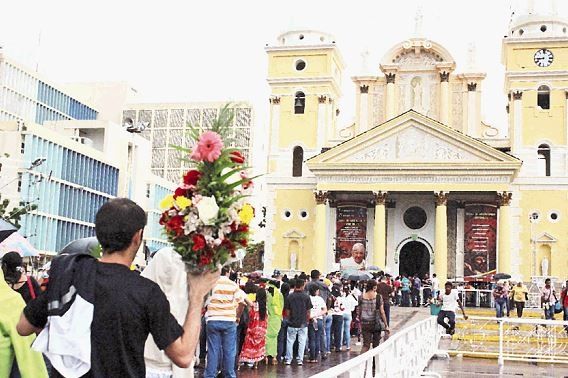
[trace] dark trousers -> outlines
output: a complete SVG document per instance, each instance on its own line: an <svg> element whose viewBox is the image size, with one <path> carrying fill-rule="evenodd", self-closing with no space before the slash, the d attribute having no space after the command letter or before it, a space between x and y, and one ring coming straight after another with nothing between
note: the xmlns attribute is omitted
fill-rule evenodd
<svg viewBox="0 0 568 378"><path fill-rule="evenodd" d="M281 325L277 338L277 359L284 359L284 358L286 354L286 347L287 333L288 323L287 319L283 319Z"/></svg>
<svg viewBox="0 0 568 378"><path fill-rule="evenodd" d="M387 325L390 325L390 301L383 301L383 306L387 322Z"/></svg>
<svg viewBox="0 0 568 378"><path fill-rule="evenodd" d="M450 311L440 311L437 318L437 323L444 327L447 330L453 330L455 327L455 313ZM446 317L448 319L448 323L445 322Z"/></svg>
<svg viewBox="0 0 568 378"><path fill-rule="evenodd" d="M205 360L205 359L207 355L207 341L206 324L205 317L202 317L201 322L200 342L200 346L199 357L200 359Z"/></svg>
<svg viewBox="0 0 568 378"><path fill-rule="evenodd" d="M402 307L409 307L410 305L410 291L402 291Z"/></svg>
<svg viewBox="0 0 568 378"><path fill-rule="evenodd" d="M523 310L524 308L525 302L514 302L517 310L517 314L518 318L521 318L523 314Z"/></svg>
<svg viewBox="0 0 568 378"><path fill-rule="evenodd" d="M423 291L423 303L424 305L428 304L428 302L432 297L432 292L431 288L424 288Z"/></svg>
<svg viewBox="0 0 568 378"><path fill-rule="evenodd" d="M411 289L412 301L412 306L417 307L420 305L420 293L419 289L413 288Z"/></svg>
<svg viewBox="0 0 568 378"><path fill-rule="evenodd" d="M308 334L309 356L309 360L316 360L320 352L324 355L322 340L323 342L323 332L324 334L323 320L321 319L311 321L308 327Z"/></svg>
<svg viewBox="0 0 568 378"><path fill-rule="evenodd" d="M335 348L336 351L340 351L341 349L342 334L343 316L341 315L333 315L332 320L332 325L331 334L333 338L332 343L332 344Z"/></svg>

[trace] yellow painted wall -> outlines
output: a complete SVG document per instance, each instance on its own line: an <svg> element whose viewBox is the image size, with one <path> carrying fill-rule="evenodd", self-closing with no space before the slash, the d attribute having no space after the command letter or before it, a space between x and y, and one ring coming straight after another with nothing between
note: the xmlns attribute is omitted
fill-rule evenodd
<svg viewBox="0 0 568 378"><path fill-rule="evenodd" d="M300 141L303 143L304 147L311 148L315 148L317 139L318 102L317 96L313 95L306 95L305 110L304 114L294 114L294 97L291 96L283 97L280 104L281 108L280 113L279 144L278 148L288 148Z"/></svg>
<svg viewBox="0 0 568 378"><path fill-rule="evenodd" d="M269 78L277 78L294 76L295 77L308 77L329 76L331 73L331 66L328 52L314 51L287 51L285 52L272 53L269 57L269 68L268 72ZM305 70L300 71L295 70L295 62L300 59L306 62Z"/></svg>
<svg viewBox="0 0 568 378"><path fill-rule="evenodd" d="M568 272L568 255L566 252L568 249L568 212L568 191L552 190L549 191L522 191L520 201L521 212L520 217L521 228L522 230L519 234L521 250L520 251L521 260L519 264L520 268L520 273L526 278L531 276L533 264L531 240L531 226L529 220L529 214L534 211L538 211L540 215L539 221L533 224L533 234L536 239L545 232L551 235L559 241L548 244L550 247L549 274L564 280ZM541 244L537 244L536 248L537 252L537 273L540 274L540 262L545 251ZM557 211L560 215L558 222L550 222L549 217L550 211Z"/></svg>
<svg viewBox="0 0 568 378"><path fill-rule="evenodd" d="M522 145L534 145L545 139L554 144L565 144L566 138L566 129L564 125L565 121L564 119L566 99L564 90L552 90L550 97L550 109L541 109L537 104L537 90L524 91L522 99L523 109L523 118Z"/></svg>
<svg viewBox="0 0 568 378"><path fill-rule="evenodd" d="M273 253L274 257L273 264L274 268L279 268L286 269L290 268L290 249L296 247L290 242L297 241L299 250L297 264L299 270L308 271L313 270L314 262L312 259L314 248L315 199L312 191L305 189L277 189L275 195L275 204L274 202L275 214L273 220L274 227L273 236ZM305 235L305 238L297 239L283 237L292 230L296 230ZM282 215L286 209L290 211L292 215L289 220L284 220ZM304 220L300 219L300 212L305 209L308 213L308 218Z"/></svg>
<svg viewBox="0 0 568 378"><path fill-rule="evenodd" d="M548 41L545 43L541 42L531 43L507 44L505 54L506 69L510 71L547 71L564 70L568 68L568 47L566 43ZM551 50L554 56L553 63L548 67L538 67L534 62L534 55L538 49L546 48Z"/></svg>

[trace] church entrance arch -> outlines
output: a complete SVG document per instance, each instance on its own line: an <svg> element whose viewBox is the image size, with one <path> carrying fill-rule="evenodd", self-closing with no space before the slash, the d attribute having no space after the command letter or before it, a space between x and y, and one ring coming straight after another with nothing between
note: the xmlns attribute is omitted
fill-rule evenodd
<svg viewBox="0 0 568 378"><path fill-rule="evenodd" d="M399 256L399 274L404 275L405 274L409 276L414 275L418 275L421 279L426 273L430 274L430 253L426 245L419 241L410 241L402 246Z"/></svg>

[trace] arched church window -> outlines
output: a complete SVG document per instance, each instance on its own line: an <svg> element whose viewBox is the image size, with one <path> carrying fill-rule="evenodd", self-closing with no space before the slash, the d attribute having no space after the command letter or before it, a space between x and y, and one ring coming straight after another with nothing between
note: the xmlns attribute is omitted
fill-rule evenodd
<svg viewBox="0 0 568 378"><path fill-rule="evenodd" d="M550 147L546 144L541 144L538 148L538 158L537 171L539 176L550 176L551 169L550 164Z"/></svg>
<svg viewBox="0 0 568 378"><path fill-rule="evenodd" d="M294 113L297 114L304 114L305 106L305 95L303 92L299 91L295 93L294 108Z"/></svg>
<svg viewBox="0 0 568 378"><path fill-rule="evenodd" d="M299 146L295 146L293 150L293 169L292 176L295 177L301 177L302 175L303 153L303 148Z"/></svg>
<svg viewBox="0 0 568 378"><path fill-rule="evenodd" d="M550 89L549 87L545 85L541 85L538 89L537 94L537 102L538 106L542 109L550 109Z"/></svg>

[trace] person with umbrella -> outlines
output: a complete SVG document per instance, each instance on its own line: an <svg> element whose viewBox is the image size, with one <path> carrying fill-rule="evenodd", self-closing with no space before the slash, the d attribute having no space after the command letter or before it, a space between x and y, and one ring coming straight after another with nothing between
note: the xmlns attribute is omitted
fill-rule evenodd
<svg viewBox="0 0 568 378"><path fill-rule="evenodd" d="M23 266L23 260L19 253L14 251L6 253L3 257L1 265L5 280L8 285L22 296L26 304L37 297L41 292L39 283L32 277L27 275Z"/></svg>

